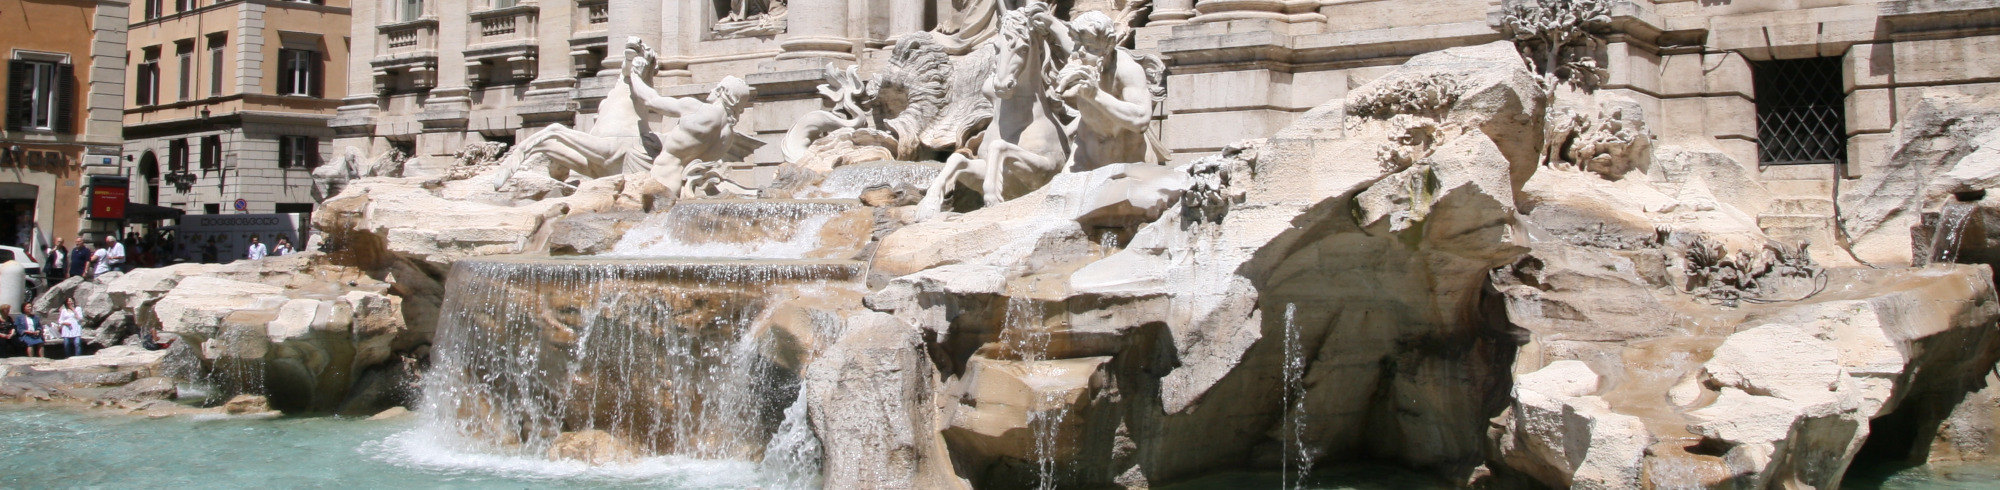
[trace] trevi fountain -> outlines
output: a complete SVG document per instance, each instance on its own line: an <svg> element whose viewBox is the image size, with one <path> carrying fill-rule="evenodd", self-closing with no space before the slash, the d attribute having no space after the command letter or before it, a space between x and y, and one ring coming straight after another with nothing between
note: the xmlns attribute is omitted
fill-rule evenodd
<svg viewBox="0 0 2000 490"><path fill-rule="evenodd" d="M940 2L910 24L889 5L889 37L827 49L824 23L880 21L827 13L827 0L785 3L727 2L712 31L618 36L578 90L597 94L580 117L446 150L358 144L316 173L315 252L219 265L186 264L60 284L35 302L80 301L103 352L67 361L7 361L0 373L7 460L91 454L41 477L4 472L11 486L573 486L703 488L1873 488L1992 488L2000 483L1999 307L1991 265L2000 261L2000 125L2000 95L1895 86L1894 118L1851 108L1842 140L1880 142L1843 175L1761 163L1783 139L1761 104L1779 91L1759 77L1754 104L1745 64L1810 55L1728 50L1746 37L1726 1L1466 1L1469 21L1416 31L1382 19L1446 15L1445 1ZM1787 2L1773 13L1863 32L1845 44L1849 108L1884 78L1991 63L1992 43L1943 56L1910 55L1947 28L1992 34L1993 7L1941 1ZM767 40L777 36L795 89L777 90L769 67L692 69L683 39ZM1189 109L1249 97L1313 101L1262 127ZM612 34L663 15L613 0ZM181 340L162 352L129 347L136 333L157 330ZM1801 197L1800 181L1832 187L1827 197ZM1375 5L1371 19L1349 18L1348 4ZM1761 43L1796 33L1768 26Z"/></svg>

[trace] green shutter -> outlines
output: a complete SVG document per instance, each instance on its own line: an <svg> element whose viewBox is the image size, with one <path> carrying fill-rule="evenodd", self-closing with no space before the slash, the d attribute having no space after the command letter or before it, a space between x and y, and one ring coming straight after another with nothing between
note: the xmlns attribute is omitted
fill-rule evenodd
<svg viewBox="0 0 2000 490"><path fill-rule="evenodd" d="M28 127L32 97L30 85L31 71L30 64L20 60L9 60L8 65L8 79L6 103L6 128L10 130L22 130Z"/></svg>
<svg viewBox="0 0 2000 490"><path fill-rule="evenodd" d="M53 129L60 134L71 134L76 133L75 129L77 90L74 74L74 65L67 63L57 64L55 74L57 81L56 92L55 96L57 107L54 117Z"/></svg>

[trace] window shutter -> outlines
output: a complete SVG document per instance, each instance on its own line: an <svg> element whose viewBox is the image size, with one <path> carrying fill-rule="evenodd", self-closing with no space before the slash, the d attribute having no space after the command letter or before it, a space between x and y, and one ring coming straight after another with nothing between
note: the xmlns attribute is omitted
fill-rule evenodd
<svg viewBox="0 0 2000 490"><path fill-rule="evenodd" d="M305 137L301 139L303 146L301 150L305 152L305 168L310 169L315 169L322 164L318 141L316 137Z"/></svg>
<svg viewBox="0 0 2000 490"><path fill-rule="evenodd" d="M18 60L10 60L8 64L8 79L6 105L6 128L10 130L21 130L27 128L31 105L30 82L30 65L26 62Z"/></svg>
<svg viewBox="0 0 2000 490"><path fill-rule="evenodd" d="M280 50L279 63L277 63L278 69L278 83L279 87L277 91L278 95L289 95L293 93L294 82L293 63L293 58L296 52L292 50Z"/></svg>
<svg viewBox="0 0 2000 490"><path fill-rule="evenodd" d="M57 106L53 128L60 134L71 134L75 133L77 90L74 74L74 65L67 63L56 65L56 76L57 80L56 95Z"/></svg>
<svg viewBox="0 0 2000 490"><path fill-rule="evenodd" d="M286 137L280 136L279 141L280 145L278 159L278 164L279 168L289 168L291 165L292 142L290 137Z"/></svg>
<svg viewBox="0 0 2000 490"><path fill-rule="evenodd" d="M324 67L324 63L318 52L314 51L300 51L301 56L307 57L309 61L307 74L309 87L309 91L308 95L315 97L323 97L322 89L325 76Z"/></svg>

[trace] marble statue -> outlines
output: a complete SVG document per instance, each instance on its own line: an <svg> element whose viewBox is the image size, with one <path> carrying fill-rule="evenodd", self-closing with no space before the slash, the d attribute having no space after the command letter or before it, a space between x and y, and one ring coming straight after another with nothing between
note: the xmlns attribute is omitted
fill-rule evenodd
<svg viewBox="0 0 2000 490"><path fill-rule="evenodd" d="M403 167L409 156L395 147L372 159L364 159L361 149L349 146L345 148L342 156L329 165L322 165L312 171L313 182L312 195L316 202L322 202L339 194L350 182L366 177L402 177Z"/></svg>
<svg viewBox="0 0 2000 490"><path fill-rule="evenodd" d="M1046 3L1036 2L1002 13L998 37L988 45L993 68L983 93L993 103L993 117L975 153L954 153L925 199L942 207L945 194L961 186L979 190L985 203L994 204L1035 190L1059 172L1084 172L1115 163L1160 163L1167 152L1149 132L1157 106L1164 98L1164 63L1157 57L1140 55L1118 46L1128 33L1108 15L1095 11L1086 12L1069 22L1056 18Z"/></svg>
<svg viewBox="0 0 2000 490"><path fill-rule="evenodd" d="M945 194L961 185L980 191L986 204L994 204L1030 192L1046 183L1067 162L1072 140L1063 124L1069 111L1050 89L1057 75L1045 34L1048 29L1038 29L1033 17L1046 13L1046 4L1032 3L1019 10L1006 11L1002 15L998 37L986 49L992 56L993 69L982 89L982 95L993 103L993 116L973 157L955 152L946 162L946 166L926 194L927 207L942 205Z"/></svg>
<svg viewBox="0 0 2000 490"><path fill-rule="evenodd" d="M1118 46L1124 33L1107 14L1089 10L1066 24L1044 9L1034 14L1033 21L1048 32L1053 43L1070 55L1058 74L1053 87L1056 94L1077 112L1077 118L1068 124L1073 146L1066 164L1069 171L1087 171L1110 163L1159 162L1166 151L1157 148L1158 142L1147 135L1155 105L1164 98L1164 63L1157 57L1138 54Z"/></svg>
<svg viewBox="0 0 2000 490"><path fill-rule="evenodd" d="M807 113L787 132L781 143L781 150L787 162L795 162L803 158L813 142L839 129L859 129L873 126L869 82L864 82L857 73L858 67L850 66L844 70L836 69L830 64L825 69L825 78L827 82L817 87L819 94L826 99L828 108Z"/></svg>
<svg viewBox="0 0 2000 490"><path fill-rule="evenodd" d="M515 154L506 159L495 183L496 190L504 186L520 166L546 160L551 178L563 182L573 173L589 178L644 172L650 174L663 192L675 192L683 186L683 164L699 159L717 161L739 161L763 143L732 130L745 108L750 104L753 91L745 82L733 76L725 78L710 92L708 100L663 96L649 84L657 65L658 54L635 36L625 44L628 63L600 106L597 121L587 133L555 123L521 141ZM674 119L670 127L655 132L649 120L661 116Z"/></svg>
<svg viewBox="0 0 2000 490"><path fill-rule="evenodd" d="M769 36L784 32L784 20L789 7L784 0L722 0L715 3L718 17L712 29L718 37Z"/></svg>

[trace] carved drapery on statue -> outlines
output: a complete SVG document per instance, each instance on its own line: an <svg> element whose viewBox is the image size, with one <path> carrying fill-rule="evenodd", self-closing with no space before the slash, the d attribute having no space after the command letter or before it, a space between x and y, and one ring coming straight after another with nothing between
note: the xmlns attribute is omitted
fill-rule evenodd
<svg viewBox="0 0 2000 490"><path fill-rule="evenodd" d="M724 162L740 161L763 144L754 138L734 131L743 110L750 105L755 92L737 77L726 77L709 93L707 100L663 96L649 84L658 63L658 54L636 36L627 41L626 58L636 61L627 64L599 107L598 118L590 131L579 131L556 123L524 139L502 161L504 169L496 178L495 189L503 188L521 166L547 165L549 177L559 182L568 180L571 174L592 179L631 173L648 173L662 194L681 194L686 180L684 165L698 160ZM671 125L652 122L671 118Z"/></svg>
<svg viewBox="0 0 2000 490"><path fill-rule="evenodd" d="M785 19L788 9L786 0L715 0L714 8L718 18L711 31L718 37L743 37L772 36L786 31Z"/></svg>

